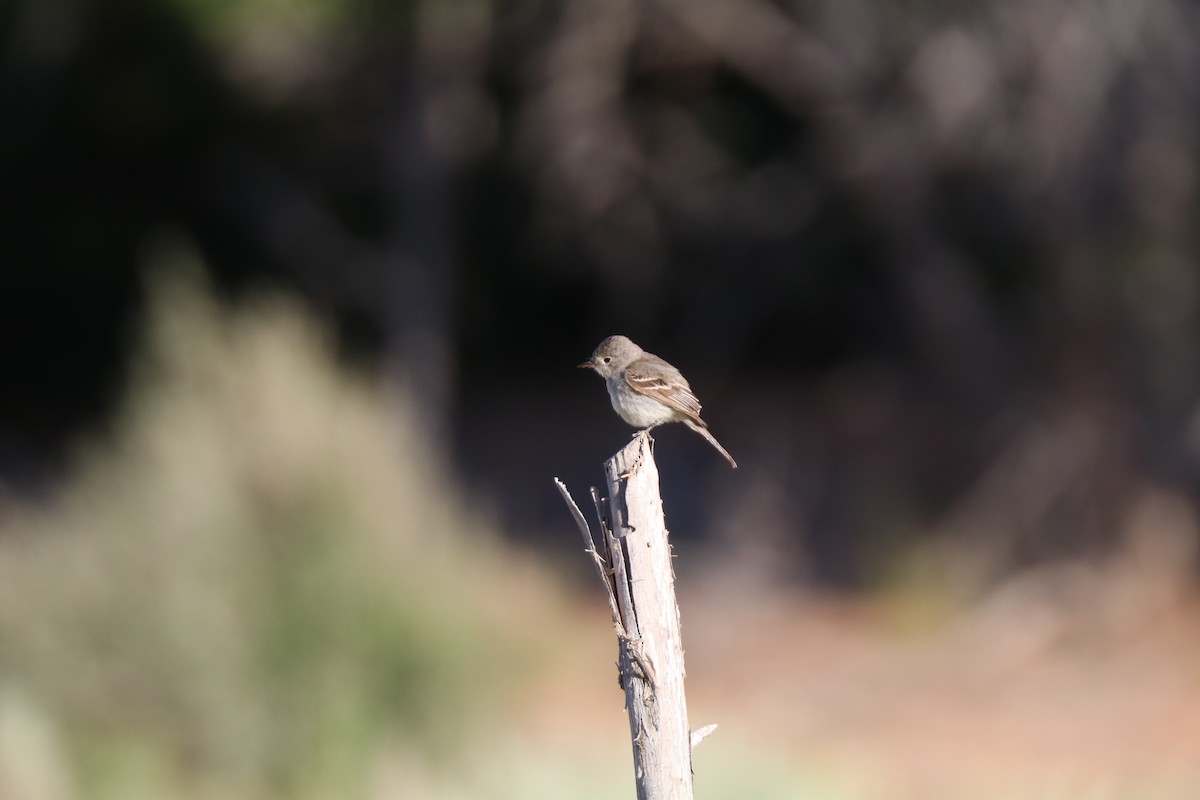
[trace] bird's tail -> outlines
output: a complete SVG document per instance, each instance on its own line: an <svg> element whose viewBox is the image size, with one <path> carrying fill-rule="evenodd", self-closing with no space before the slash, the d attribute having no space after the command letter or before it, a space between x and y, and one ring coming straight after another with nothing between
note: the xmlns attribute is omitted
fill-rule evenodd
<svg viewBox="0 0 1200 800"><path fill-rule="evenodd" d="M690 420L685 420L685 424L704 438L728 461L732 468L737 469L738 465L734 459L729 453L708 430L703 424L697 424Z"/></svg>

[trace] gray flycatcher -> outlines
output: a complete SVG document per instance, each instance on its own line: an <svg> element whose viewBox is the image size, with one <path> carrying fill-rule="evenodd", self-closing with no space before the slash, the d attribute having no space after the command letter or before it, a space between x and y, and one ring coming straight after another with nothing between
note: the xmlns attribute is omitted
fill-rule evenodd
<svg viewBox="0 0 1200 800"><path fill-rule="evenodd" d="M595 370L605 381L613 408L624 421L637 428L647 430L666 423L681 422L704 438L736 469L738 464L708 430L707 423L700 418L701 405L680 371L660 357L645 351L625 336L615 335L602 340L588 361L577 366Z"/></svg>

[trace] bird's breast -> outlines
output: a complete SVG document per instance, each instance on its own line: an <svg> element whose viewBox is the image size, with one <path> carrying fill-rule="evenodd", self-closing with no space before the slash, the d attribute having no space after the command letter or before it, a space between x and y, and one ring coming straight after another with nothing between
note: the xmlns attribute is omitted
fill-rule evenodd
<svg viewBox="0 0 1200 800"><path fill-rule="evenodd" d="M617 414L630 425L639 428L646 428L672 421L677 418L675 412L664 404L657 400L634 391L621 376L616 376L606 382L612 405Z"/></svg>

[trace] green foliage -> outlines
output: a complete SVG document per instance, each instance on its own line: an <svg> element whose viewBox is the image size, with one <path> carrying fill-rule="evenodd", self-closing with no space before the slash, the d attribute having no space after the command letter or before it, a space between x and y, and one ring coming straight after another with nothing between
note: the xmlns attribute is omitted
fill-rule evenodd
<svg viewBox="0 0 1200 800"><path fill-rule="evenodd" d="M85 797L162 796L169 786L234 795L341 796L359 791L366 764L386 742L398 741L433 756L470 733L482 717L478 707L517 667L516 648L491 609L499 589L498 551L487 528L453 492L400 397L384 403L378 393L337 372L320 334L297 308L275 299L227 314L184 280L158 286L148 354L122 420L106 442L93 444L63 495L43 508L18 510L0 529L0 685L27 693L62 729Z"/></svg>

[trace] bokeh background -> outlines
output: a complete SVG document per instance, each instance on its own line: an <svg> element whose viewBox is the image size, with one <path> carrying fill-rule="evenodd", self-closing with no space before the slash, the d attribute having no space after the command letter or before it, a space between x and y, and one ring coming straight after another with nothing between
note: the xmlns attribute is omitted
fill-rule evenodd
<svg viewBox="0 0 1200 800"><path fill-rule="evenodd" d="M810 0L4 0L0 19L0 799L610 798L632 794L628 737L605 602L550 478L561 476L581 499L628 435L594 376L574 369L603 336L621 331L686 371L738 472L682 427L655 433L667 518L676 548L693 725L722 725L695 753L696 797L823 800L1049 798L1180 800L1200 797L1200 526L1200 191L1200 8L1186 0L986 0L972 4Z"/></svg>

